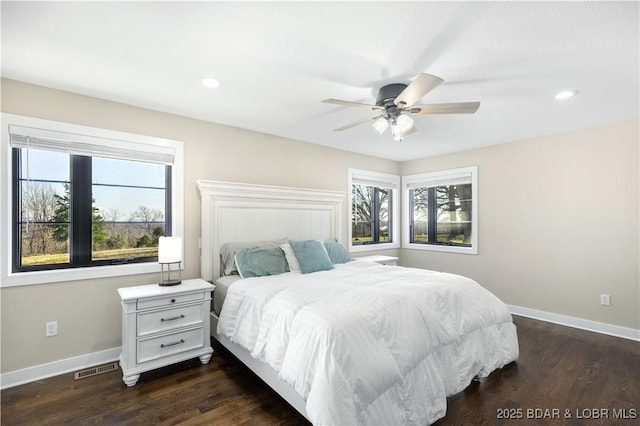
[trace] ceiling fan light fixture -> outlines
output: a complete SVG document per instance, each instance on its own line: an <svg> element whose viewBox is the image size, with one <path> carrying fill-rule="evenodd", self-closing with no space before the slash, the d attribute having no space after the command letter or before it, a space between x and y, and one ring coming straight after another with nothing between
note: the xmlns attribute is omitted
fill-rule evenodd
<svg viewBox="0 0 640 426"><path fill-rule="evenodd" d="M391 126L391 128L392 136L394 140L400 142L402 141L405 134L405 133L401 128L400 126L394 123Z"/></svg>
<svg viewBox="0 0 640 426"><path fill-rule="evenodd" d="M405 114L400 114L396 119L396 124L400 129L404 135L408 131L413 127L414 123L413 119L407 115Z"/></svg>
<svg viewBox="0 0 640 426"><path fill-rule="evenodd" d="M372 127L374 130L378 135L382 135L386 130L389 126L389 123L387 119L383 117L379 117L373 124Z"/></svg>

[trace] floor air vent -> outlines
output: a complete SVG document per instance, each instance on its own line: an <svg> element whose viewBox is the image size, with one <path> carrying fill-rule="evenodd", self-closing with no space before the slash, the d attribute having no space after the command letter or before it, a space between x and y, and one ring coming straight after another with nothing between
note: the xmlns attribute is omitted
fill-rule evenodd
<svg viewBox="0 0 640 426"><path fill-rule="evenodd" d="M94 367L76 372L74 379L77 380L109 372L119 369L118 362L113 362L111 363Z"/></svg>

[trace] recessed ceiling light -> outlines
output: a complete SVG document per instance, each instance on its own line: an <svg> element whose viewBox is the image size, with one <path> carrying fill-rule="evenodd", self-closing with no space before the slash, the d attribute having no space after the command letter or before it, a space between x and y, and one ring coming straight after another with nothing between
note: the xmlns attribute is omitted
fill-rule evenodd
<svg viewBox="0 0 640 426"><path fill-rule="evenodd" d="M556 100L563 100L571 98L579 94L579 90L565 90L556 94L555 97Z"/></svg>
<svg viewBox="0 0 640 426"><path fill-rule="evenodd" d="M203 77L201 81L204 86L210 88L216 88L220 87L222 83L218 80L216 78L210 77Z"/></svg>

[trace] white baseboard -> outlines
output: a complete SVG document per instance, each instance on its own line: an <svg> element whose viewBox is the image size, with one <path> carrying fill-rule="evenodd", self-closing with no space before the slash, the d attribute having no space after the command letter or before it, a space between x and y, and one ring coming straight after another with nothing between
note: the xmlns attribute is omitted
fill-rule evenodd
<svg viewBox="0 0 640 426"><path fill-rule="evenodd" d="M632 340L640 341L640 330L593 321L554 313L512 305L508 305L512 314L562 325L594 332Z"/></svg>
<svg viewBox="0 0 640 426"><path fill-rule="evenodd" d="M0 375L0 389L4 389L67 373L102 364L117 361L121 351L121 347L101 351L65 359L22 369L8 372Z"/></svg>

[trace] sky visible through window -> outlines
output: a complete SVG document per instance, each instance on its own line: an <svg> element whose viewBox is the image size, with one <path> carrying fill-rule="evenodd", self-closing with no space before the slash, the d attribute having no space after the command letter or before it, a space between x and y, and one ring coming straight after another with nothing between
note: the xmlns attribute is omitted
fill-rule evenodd
<svg viewBox="0 0 640 426"><path fill-rule="evenodd" d="M99 209L105 220L113 220L113 213L117 212L117 221L126 221L131 219L136 211L142 206L164 212L165 208L164 189L160 190L149 188L165 188L165 166L161 164L146 163L93 157L93 190L94 206ZM31 149L28 153L24 151L22 158L22 179L68 182L70 178L69 155L63 153ZM58 195L64 195L64 184L52 184ZM127 188L123 190L122 186L144 187L142 188Z"/></svg>
<svg viewBox="0 0 640 426"><path fill-rule="evenodd" d="M131 218L134 212L142 206L164 212L165 197L165 166L161 164L144 163L121 160L106 159L93 157L93 194L95 201L95 205L102 212L112 212L116 210L119 215L118 220L127 220ZM126 188L126 194L120 186L132 186L137 188ZM109 220L113 218L106 214L104 219Z"/></svg>

